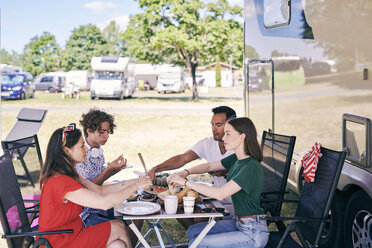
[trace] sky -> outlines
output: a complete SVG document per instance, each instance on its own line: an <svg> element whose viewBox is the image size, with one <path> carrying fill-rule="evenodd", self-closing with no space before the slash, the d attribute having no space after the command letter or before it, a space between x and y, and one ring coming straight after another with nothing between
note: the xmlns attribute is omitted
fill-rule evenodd
<svg viewBox="0 0 372 248"><path fill-rule="evenodd" d="M110 0L106 1L82 0L0 0L1 41L0 47L10 52L13 50L21 54L25 45L35 36L41 36L44 31L54 35L58 44L63 48L72 33L72 31L82 25L86 25L91 24L96 25L102 30L111 20L115 20L122 30L125 30L130 16L141 12L137 1L133 0ZM242 7L243 5L243 0L229 0L229 3L233 5L237 4Z"/></svg>

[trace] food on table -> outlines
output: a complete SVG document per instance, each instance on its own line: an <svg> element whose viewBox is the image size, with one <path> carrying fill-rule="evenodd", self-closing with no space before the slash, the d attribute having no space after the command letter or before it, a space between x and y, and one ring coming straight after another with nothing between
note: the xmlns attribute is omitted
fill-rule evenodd
<svg viewBox="0 0 372 248"><path fill-rule="evenodd" d="M155 200L157 196L156 194L145 194L141 196L141 200L144 201L150 202Z"/></svg>
<svg viewBox="0 0 372 248"><path fill-rule="evenodd" d="M186 196L193 197L196 199L200 198L199 197L199 194L196 192L192 190L188 191L186 194Z"/></svg>
<svg viewBox="0 0 372 248"><path fill-rule="evenodd" d="M129 201L133 201L137 200L138 194L132 194L132 196L131 194L127 200Z"/></svg>
<svg viewBox="0 0 372 248"><path fill-rule="evenodd" d="M160 193L168 190L168 187L166 187L154 186L153 189L155 193L159 194Z"/></svg>
<svg viewBox="0 0 372 248"><path fill-rule="evenodd" d="M187 192L191 190L190 188L186 186L186 187L177 194L178 200L178 202L181 202L183 198L186 194Z"/></svg>
<svg viewBox="0 0 372 248"><path fill-rule="evenodd" d="M166 187L168 186L167 181L167 179L169 175L169 173L158 173L160 174L156 174L154 180L154 186Z"/></svg>

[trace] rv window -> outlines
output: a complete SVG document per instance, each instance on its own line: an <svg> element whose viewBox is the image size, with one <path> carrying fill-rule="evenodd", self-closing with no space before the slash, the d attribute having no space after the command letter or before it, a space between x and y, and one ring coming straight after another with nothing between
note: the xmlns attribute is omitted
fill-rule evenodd
<svg viewBox="0 0 372 248"><path fill-rule="evenodd" d="M290 20L290 1L288 0L264 0L264 15L263 13L264 20L264 24L266 28L273 28L288 25Z"/></svg>

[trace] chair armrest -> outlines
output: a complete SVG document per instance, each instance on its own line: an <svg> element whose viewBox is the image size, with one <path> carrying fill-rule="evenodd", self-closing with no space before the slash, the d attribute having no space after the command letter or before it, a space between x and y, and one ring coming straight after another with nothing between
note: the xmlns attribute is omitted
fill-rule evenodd
<svg viewBox="0 0 372 248"><path fill-rule="evenodd" d="M261 197L260 202L263 203L274 203L272 202L276 203L274 202L290 203L299 203L299 199L262 199Z"/></svg>
<svg viewBox="0 0 372 248"><path fill-rule="evenodd" d="M40 200L32 199L23 199L24 202L35 203L40 203Z"/></svg>
<svg viewBox="0 0 372 248"><path fill-rule="evenodd" d="M39 209L26 209L26 213L38 213L39 211Z"/></svg>
<svg viewBox="0 0 372 248"><path fill-rule="evenodd" d="M266 192L261 192L261 196L263 196L273 194L277 194L286 193L286 194L290 192L288 191L283 191L285 192L277 191L268 191Z"/></svg>
<svg viewBox="0 0 372 248"><path fill-rule="evenodd" d="M301 222L330 222L330 219L316 218L297 217L274 217L268 216L267 215L266 220L275 221L291 221L292 223Z"/></svg>
<svg viewBox="0 0 372 248"><path fill-rule="evenodd" d="M73 229L64 229L66 230L61 230L47 231L43 231L27 232L14 234L10 234L2 235L2 238L14 238L21 237L34 236L49 235L56 234L73 233Z"/></svg>

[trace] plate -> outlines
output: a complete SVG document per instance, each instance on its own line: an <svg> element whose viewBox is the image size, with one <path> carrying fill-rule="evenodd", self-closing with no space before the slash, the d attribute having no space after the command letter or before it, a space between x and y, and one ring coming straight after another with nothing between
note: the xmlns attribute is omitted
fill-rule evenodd
<svg viewBox="0 0 372 248"><path fill-rule="evenodd" d="M155 213L160 211L161 207L158 203L136 201L138 202L127 202L122 204L117 210L119 212L128 215L146 215Z"/></svg>

